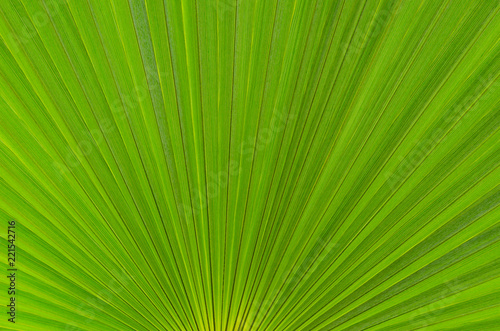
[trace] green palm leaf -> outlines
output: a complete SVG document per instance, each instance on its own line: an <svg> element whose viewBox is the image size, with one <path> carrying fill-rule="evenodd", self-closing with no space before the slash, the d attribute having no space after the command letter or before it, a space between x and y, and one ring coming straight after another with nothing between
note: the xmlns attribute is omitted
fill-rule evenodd
<svg viewBox="0 0 500 331"><path fill-rule="evenodd" d="M0 214L5 261L2 280L3 330L415 330L500 330L500 89L499 1L322 0L77 0L8 0L0 3ZM15 298L15 316L9 313L11 298ZM15 245L15 262L7 253Z"/></svg>

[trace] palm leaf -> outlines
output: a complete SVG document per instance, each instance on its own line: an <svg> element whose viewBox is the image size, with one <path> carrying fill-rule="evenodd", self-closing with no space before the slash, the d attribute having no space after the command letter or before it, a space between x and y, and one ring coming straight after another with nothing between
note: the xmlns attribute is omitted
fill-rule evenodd
<svg viewBox="0 0 500 331"><path fill-rule="evenodd" d="M2 315L2 330L401 330L428 329L491 330L500 329L500 131L499 51L500 19L498 1L321 0L108 0L13 0L0 3L0 218L4 226L5 276L15 271L16 294L7 294L11 279L2 276L3 304L16 297L16 316ZM7 245L16 242L16 263L7 264ZM8 242L8 225L15 221L15 240Z"/></svg>

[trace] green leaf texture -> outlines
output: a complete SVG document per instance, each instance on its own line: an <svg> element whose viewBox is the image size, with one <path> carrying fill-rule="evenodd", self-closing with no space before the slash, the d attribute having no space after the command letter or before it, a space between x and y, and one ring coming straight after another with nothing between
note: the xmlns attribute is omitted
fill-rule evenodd
<svg viewBox="0 0 500 331"><path fill-rule="evenodd" d="M442 330L500 330L500 1L491 0L1 0L0 5L0 210L3 272L0 278L1 330ZM7 226L16 220L16 323L8 322Z"/></svg>

